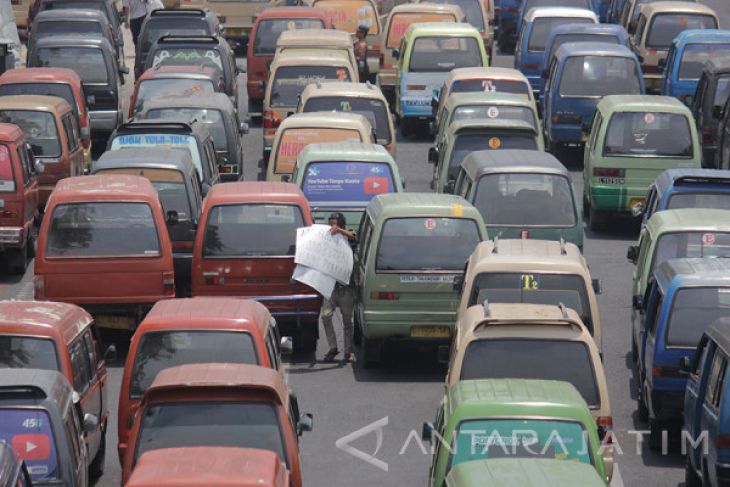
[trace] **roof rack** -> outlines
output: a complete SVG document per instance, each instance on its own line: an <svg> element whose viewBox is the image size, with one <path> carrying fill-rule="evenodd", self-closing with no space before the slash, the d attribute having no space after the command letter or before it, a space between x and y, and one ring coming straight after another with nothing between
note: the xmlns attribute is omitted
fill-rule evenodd
<svg viewBox="0 0 730 487"><path fill-rule="evenodd" d="M173 35L167 35L160 37L156 42L160 44L178 42L203 43L209 43L213 42L217 44L219 43L218 37L214 36L207 36L201 35L195 36Z"/></svg>
<svg viewBox="0 0 730 487"><path fill-rule="evenodd" d="M190 130L193 123L197 122L197 119L193 118L188 121L166 121L155 122L154 119L127 122L122 124L118 127L118 131L125 130L130 130L142 127L158 128L175 128L180 129L184 128Z"/></svg>
<svg viewBox="0 0 730 487"><path fill-rule="evenodd" d="M564 319L568 320L569 318L568 314L567 309L563 303L561 302L559 302L558 306L562 314L563 319Z"/></svg>
<svg viewBox="0 0 730 487"><path fill-rule="evenodd" d="M484 316L487 317L489 316L490 312L489 307L489 303L487 299L485 299L483 303Z"/></svg>
<svg viewBox="0 0 730 487"><path fill-rule="evenodd" d="M185 16L204 17L207 13L202 9L156 9L151 12L150 17L166 16Z"/></svg>
<svg viewBox="0 0 730 487"><path fill-rule="evenodd" d="M496 235L493 240L494 244L493 245L492 253L497 254L498 252L499 235Z"/></svg>
<svg viewBox="0 0 730 487"><path fill-rule="evenodd" d="M567 251L565 246L565 242L564 238L561 237L560 240L560 249L561 255L567 255Z"/></svg>
<svg viewBox="0 0 730 487"><path fill-rule="evenodd" d="M718 175L718 177L708 176L690 175L680 176L674 179L674 185L689 184L700 184L704 183L707 184L711 183L720 184L730 184L730 172L727 177L723 177Z"/></svg>

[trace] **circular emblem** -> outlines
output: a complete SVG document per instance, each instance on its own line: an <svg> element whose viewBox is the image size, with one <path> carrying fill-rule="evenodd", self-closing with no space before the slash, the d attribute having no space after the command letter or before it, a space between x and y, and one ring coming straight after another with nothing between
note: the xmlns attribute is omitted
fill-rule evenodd
<svg viewBox="0 0 730 487"><path fill-rule="evenodd" d="M488 144L491 149L499 149L501 146L501 140L497 137L493 137L489 139Z"/></svg>
<svg viewBox="0 0 730 487"><path fill-rule="evenodd" d="M646 113L644 116L644 121L646 124L650 124L654 123L655 119L655 117L653 113Z"/></svg>
<svg viewBox="0 0 730 487"><path fill-rule="evenodd" d="M497 107L490 107L487 111L487 116L492 119L497 118L499 115L499 111Z"/></svg>
<svg viewBox="0 0 730 487"><path fill-rule="evenodd" d="M430 231L435 229L437 225L435 220L429 218L424 221L424 225L426 229Z"/></svg>
<svg viewBox="0 0 730 487"><path fill-rule="evenodd" d="M713 233L706 233L702 235L702 243L705 245L714 245L715 243L715 237Z"/></svg>

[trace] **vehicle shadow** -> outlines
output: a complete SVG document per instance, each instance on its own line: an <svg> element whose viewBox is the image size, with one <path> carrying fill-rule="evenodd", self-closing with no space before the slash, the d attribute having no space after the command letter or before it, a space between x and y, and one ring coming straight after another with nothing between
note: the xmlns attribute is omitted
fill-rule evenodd
<svg viewBox="0 0 730 487"><path fill-rule="evenodd" d="M615 216L598 230L591 230L588 224L588 220L584 215L585 222L584 231L586 237L597 240L604 239L608 236L613 240L620 240L636 242L640 233L641 223L638 219L627 216Z"/></svg>

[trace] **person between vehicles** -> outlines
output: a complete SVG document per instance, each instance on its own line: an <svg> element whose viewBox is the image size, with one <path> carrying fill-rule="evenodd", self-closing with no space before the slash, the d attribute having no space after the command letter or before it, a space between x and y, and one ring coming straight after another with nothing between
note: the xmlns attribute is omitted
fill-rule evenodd
<svg viewBox="0 0 730 487"><path fill-rule="evenodd" d="M323 301L321 312L322 322L329 348L323 359L326 362L333 362L335 357L339 352L337 346L337 338L333 326L332 320L335 310L339 307L341 312L343 325L344 358L345 362L354 362L353 345L353 314L355 295L353 280L351 274L350 281L347 285L337 283L330 298ZM352 248L356 245L357 239L354 233L346 229L346 219L342 213L332 213L329 217L328 222L331 227L330 231L333 236L339 234L346 237Z"/></svg>
<svg viewBox="0 0 730 487"><path fill-rule="evenodd" d="M122 0L123 11L125 20L125 26L131 31L133 42L136 48L139 34L144 20L148 14L155 10L165 8L160 0Z"/></svg>
<svg viewBox="0 0 730 487"><path fill-rule="evenodd" d="M364 82L368 80L369 76L369 69L367 63L367 53L368 47L366 39L370 28L361 24L356 31L356 38L353 45L358 69L360 82Z"/></svg>

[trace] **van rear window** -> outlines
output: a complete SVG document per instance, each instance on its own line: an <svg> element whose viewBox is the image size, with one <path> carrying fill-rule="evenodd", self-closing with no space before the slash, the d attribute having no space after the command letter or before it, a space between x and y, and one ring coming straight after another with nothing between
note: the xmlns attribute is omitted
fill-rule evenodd
<svg viewBox="0 0 730 487"><path fill-rule="evenodd" d="M215 362L259 365L259 361L252 336L247 332L222 331L172 330L171 331L151 332L146 333L141 337L134 362L130 380L130 398L140 398L161 370L184 364L198 364Z"/></svg>
<svg viewBox="0 0 730 487"><path fill-rule="evenodd" d="M671 45L674 38L683 31L693 29L718 29L717 22L713 16L697 14L675 13L656 14L653 18L646 42L646 48L668 49Z"/></svg>
<svg viewBox="0 0 730 487"><path fill-rule="evenodd" d="M185 97L202 96L215 93L216 89L212 81L205 79L165 78L143 79L139 84L135 99L134 114L138 113L144 109L144 103L151 100L156 97L163 96L174 92L176 97Z"/></svg>
<svg viewBox="0 0 730 487"><path fill-rule="evenodd" d="M533 127L538 128L533 110L527 107L503 105L492 105L487 104L483 105L467 105L456 108L449 123L461 120L490 119L521 120L530 123Z"/></svg>
<svg viewBox="0 0 730 487"><path fill-rule="evenodd" d="M705 193L692 191L694 192L676 192L670 195L666 209L699 208L723 209L730 210L730 192Z"/></svg>
<svg viewBox="0 0 730 487"><path fill-rule="evenodd" d="M0 335L0 368L28 368L48 370L60 370L56 348L54 342L50 339L25 336Z"/></svg>
<svg viewBox="0 0 730 487"><path fill-rule="evenodd" d="M544 57L544 64L548 65L548 60L552 60L559 47L566 43L583 42L599 42L613 44L620 44L619 38L612 34L599 34L577 33L571 34L562 34L555 36L549 52Z"/></svg>
<svg viewBox="0 0 730 487"><path fill-rule="evenodd" d="M51 158L60 157L61 153L61 147L58 131L54 114L50 112L29 110L4 110L0 109L0 122L18 125L25 135L33 150L34 156Z"/></svg>
<svg viewBox="0 0 730 487"><path fill-rule="evenodd" d="M359 97L335 96L324 96L322 97L313 97L307 100L306 104L303 109L303 112L325 112L329 111L360 114L367 118L373 128L375 129L378 144L388 145L392 139L392 135L390 132L390 114L384 102L379 99Z"/></svg>
<svg viewBox="0 0 730 487"><path fill-rule="evenodd" d="M203 249L203 257L257 257L294 255L297 228L305 226L301 208L294 205L260 204L241 204L239 205L221 205L211 209L205 230Z"/></svg>
<svg viewBox="0 0 730 487"><path fill-rule="evenodd" d="M415 217L411 218L392 218L386 221L383 227L377 252L376 270L380 272L394 272L403 271L430 272L449 271L461 273L467 260L481 239L476 221L464 218Z"/></svg>
<svg viewBox="0 0 730 487"><path fill-rule="evenodd" d="M317 81L333 80L338 81L351 81L349 70L344 66L282 66L276 70L270 96L270 102L271 106L296 106L298 102L298 98L306 86Z"/></svg>
<svg viewBox="0 0 730 487"><path fill-rule="evenodd" d="M224 70L220 54L216 49L175 47L159 49L151 54L152 58L152 62L151 67L166 66L173 65L210 67L220 71Z"/></svg>
<svg viewBox="0 0 730 487"><path fill-rule="evenodd" d="M0 84L0 96L19 95L30 95L55 96L63 99L70 105L77 116L79 115L78 105L70 85L63 83L52 82L44 83L46 82L37 83L12 83Z"/></svg>
<svg viewBox="0 0 730 487"><path fill-rule="evenodd" d="M434 37L418 37L415 41L411 51L409 71L414 72L448 72L456 68L482 66L482 56L478 41L473 37L432 36Z"/></svg>
<svg viewBox="0 0 730 487"><path fill-rule="evenodd" d="M402 38L411 24L415 23L434 22L455 22L454 14L418 12L408 13L404 12L398 13L392 16L386 42L386 48L391 49L395 49L399 47Z"/></svg>
<svg viewBox="0 0 730 487"><path fill-rule="evenodd" d="M660 264L665 261L671 259L690 257L721 257L725 258L730 257L730 233L707 231L692 231L690 232L679 232L665 233L660 236L656 244L650 274Z"/></svg>
<svg viewBox="0 0 730 487"><path fill-rule="evenodd" d="M589 350L585 343L578 341L543 339L481 339L469 343L464 355L460 380L481 379L528 379L565 381L573 384L590 407L596 407L600 405L599 391Z"/></svg>
<svg viewBox="0 0 730 487"><path fill-rule="evenodd" d="M156 133L141 133L117 136L112 141L111 150L116 150L125 148L146 147L174 148L187 150L191 156L193 164L196 168L199 179L201 182L204 174L197 140L194 136L182 134L164 133Z"/></svg>
<svg viewBox="0 0 730 487"><path fill-rule="evenodd" d="M702 74L705 65L707 61L714 58L727 56L730 51L730 43L693 43L685 46L681 59L678 76L679 80L699 80Z"/></svg>
<svg viewBox="0 0 730 487"><path fill-rule="evenodd" d="M434 0L434 3L456 5L460 7L465 16L465 22L471 25L481 32L484 32L484 6L481 0Z"/></svg>
<svg viewBox="0 0 730 487"><path fill-rule="evenodd" d="M59 479L59 468L56 442L53 432L51 421L46 411L39 409L27 408L17 409L3 408L0 412L0 439L13 447L17 457L25 462L33 484L37 482L54 481Z"/></svg>
<svg viewBox="0 0 730 487"><path fill-rule="evenodd" d="M715 320L730 316L730 288L704 287L702 288L687 288L681 289L677 292L672 305L666 337L667 346L672 347L688 348L695 349L702 335Z"/></svg>
<svg viewBox="0 0 730 487"><path fill-rule="evenodd" d="M542 17L534 20L529 39L527 49L531 52L543 52L546 48L547 41L554 29L563 25L570 24L593 24L594 22L589 18L563 17Z"/></svg>
<svg viewBox="0 0 730 487"><path fill-rule="evenodd" d="M535 135L523 132L503 133L492 130L486 130L482 133L469 133L457 135L453 147L448 169L448 177L455 180L458 174L461 163L466 156L472 152L482 150L499 150L508 149L531 150L538 150Z"/></svg>
<svg viewBox="0 0 730 487"><path fill-rule="evenodd" d="M278 19L264 20L258 24L256 35L254 40L253 51L255 55L273 55L276 49L278 39L282 32L304 29L323 29L324 25L321 19L311 18L282 18Z"/></svg>
<svg viewBox="0 0 730 487"><path fill-rule="evenodd" d="M12 159L8 147L0 144L0 192L14 192L16 187L15 182L12 163Z"/></svg>
<svg viewBox="0 0 730 487"><path fill-rule="evenodd" d="M713 102L713 106L723 107L727 101L730 94L730 77L720 77L717 81L717 85L715 90L715 94Z"/></svg>
<svg viewBox="0 0 730 487"><path fill-rule="evenodd" d="M56 20L50 21L39 22L35 25L33 31L33 35L37 37L55 35L92 35L95 37L102 37L103 35L101 24L95 21L74 21L68 20L60 21Z"/></svg>
<svg viewBox="0 0 730 487"><path fill-rule="evenodd" d="M638 64L630 57L595 55L597 56L574 56L567 59L560 78L559 95L563 97L590 98L600 98L607 95L630 94L641 94L641 75Z"/></svg>
<svg viewBox="0 0 730 487"><path fill-rule="evenodd" d="M152 17L147 20L144 39L140 39L142 44L142 51L149 51L153 43L164 35L167 36L173 35L178 36L206 36L212 34L205 19L201 18L182 18L174 16L169 18L161 17Z"/></svg>
<svg viewBox="0 0 730 487"><path fill-rule="evenodd" d="M90 47L63 46L59 47L41 48L37 50L36 58L29 67L44 67L67 68L74 70L77 73L84 83L95 84L108 84L108 75L104 55L101 49Z"/></svg>
<svg viewBox="0 0 730 487"><path fill-rule="evenodd" d="M351 162L317 162L307 165L302 184L302 190L307 199L311 202L324 203L350 203L359 208L364 206L376 195L396 191L391 170L387 163L366 162Z"/></svg>
<svg viewBox="0 0 730 487"><path fill-rule="evenodd" d="M639 157L643 156L688 158L692 156L693 148L689 119L684 115L658 112L620 112L612 114L608 127L604 144L604 155L611 157Z"/></svg>
<svg viewBox="0 0 730 487"><path fill-rule="evenodd" d="M314 127L310 128L292 128L285 130L280 139L280 143L275 157L274 170L274 174L291 174L294 169L297 157L302 150L308 145L312 143L339 142L343 141L364 142L361 138L360 134L357 130L328 128L321 128Z"/></svg>
<svg viewBox="0 0 730 487"><path fill-rule="evenodd" d="M117 257L158 257L161 252L157 229L151 207L145 203L116 202L64 203L55 207L52 214L45 251L48 258L94 258Z"/></svg>

